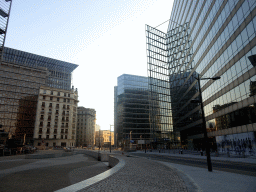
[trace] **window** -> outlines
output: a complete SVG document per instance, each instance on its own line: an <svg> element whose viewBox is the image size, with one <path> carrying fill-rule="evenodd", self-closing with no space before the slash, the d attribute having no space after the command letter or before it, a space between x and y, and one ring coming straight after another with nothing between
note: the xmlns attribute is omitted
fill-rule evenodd
<svg viewBox="0 0 256 192"><path fill-rule="evenodd" d="M44 95L43 97L44 101L46 98Z"/></svg>
<svg viewBox="0 0 256 192"><path fill-rule="evenodd" d="M68 97L70 97L70 94L68 94Z"/></svg>
<svg viewBox="0 0 256 192"><path fill-rule="evenodd" d="M67 135L65 135L65 139L67 139Z"/></svg>
<svg viewBox="0 0 256 192"><path fill-rule="evenodd" d="M59 112L60 111L56 110L56 114L59 114Z"/></svg>
<svg viewBox="0 0 256 192"><path fill-rule="evenodd" d="M39 135L39 139L43 138L41 137L43 136Z"/></svg>
<svg viewBox="0 0 256 192"><path fill-rule="evenodd" d="M70 103L70 99L67 99L67 102Z"/></svg>
<svg viewBox="0 0 256 192"><path fill-rule="evenodd" d="M55 134L54 137L55 140L57 138ZM55 144L57 143L53 143L53 146L57 145Z"/></svg>
<svg viewBox="0 0 256 192"><path fill-rule="evenodd" d="M42 123L41 121L39 126L43 126L43 121Z"/></svg>
<svg viewBox="0 0 256 192"><path fill-rule="evenodd" d="M58 99L57 97L57 101L60 101L59 97Z"/></svg>
<svg viewBox="0 0 256 192"><path fill-rule="evenodd" d="M42 133L42 128L39 128L39 133Z"/></svg>
<svg viewBox="0 0 256 192"><path fill-rule="evenodd" d="M64 97L66 97L66 93L64 93Z"/></svg>
<svg viewBox="0 0 256 192"><path fill-rule="evenodd" d="M61 135L61 139L63 139L63 135Z"/></svg>
<svg viewBox="0 0 256 192"><path fill-rule="evenodd" d="M51 95L53 95L53 91L51 91Z"/></svg>
<svg viewBox="0 0 256 192"><path fill-rule="evenodd" d="M43 120L44 119L44 115L41 115L41 118L39 119Z"/></svg>
<svg viewBox="0 0 256 192"><path fill-rule="evenodd" d="M46 135L46 139L49 139L49 135ZM46 146L48 146L48 143L46 143Z"/></svg>
<svg viewBox="0 0 256 192"><path fill-rule="evenodd" d="M70 108L70 106L68 104L67 107L68 111Z"/></svg>
<svg viewBox="0 0 256 192"><path fill-rule="evenodd" d="M52 103L49 103L49 107L52 107Z"/></svg>
<svg viewBox="0 0 256 192"><path fill-rule="evenodd" d="M60 92L58 92L57 96L60 96Z"/></svg>
<svg viewBox="0 0 256 192"><path fill-rule="evenodd" d="M63 99L63 102L66 102L66 99Z"/></svg>
<svg viewBox="0 0 256 192"><path fill-rule="evenodd" d="M42 102L42 107L45 107L45 102Z"/></svg>
<svg viewBox="0 0 256 192"><path fill-rule="evenodd" d="M53 100L53 97L50 97L50 100Z"/></svg>
<svg viewBox="0 0 256 192"><path fill-rule="evenodd" d="M43 90L43 94L46 94L46 90Z"/></svg>
<svg viewBox="0 0 256 192"><path fill-rule="evenodd" d="M56 104L56 108L59 108L59 104Z"/></svg>

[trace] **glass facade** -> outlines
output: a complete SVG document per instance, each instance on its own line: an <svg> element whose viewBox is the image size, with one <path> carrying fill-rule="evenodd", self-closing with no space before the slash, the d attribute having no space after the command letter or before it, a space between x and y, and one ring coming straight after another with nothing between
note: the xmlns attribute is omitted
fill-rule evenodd
<svg viewBox="0 0 256 192"><path fill-rule="evenodd" d="M78 65L62 61L49 58L29 53L5 47L4 53L3 56L3 61L29 67L35 68L39 67L46 68L49 72L47 79L47 86L66 90L70 90L71 88L71 84L72 74L73 70L77 68L79 66Z"/></svg>
<svg viewBox="0 0 256 192"><path fill-rule="evenodd" d="M0 132L5 132L9 139L13 139L16 143L23 144L23 142L33 144L33 136L35 125L36 110L37 106L39 91L40 87L43 86L52 87L67 90L71 90L71 73L77 66L77 65L44 57L29 53L5 47L0 68ZM7 140L1 137L0 142L3 143Z"/></svg>
<svg viewBox="0 0 256 192"><path fill-rule="evenodd" d="M221 80L201 80L202 95L207 127L208 135L212 140L212 144L216 147L215 139L219 142L230 143L237 142L239 137L245 147L250 140L255 146L255 136L256 126L255 118L256 112L255 107L256 99L255 92L256 72L255 68L256 62L256 16L256 1L252 0L209 0L203 1L175 0L167 32L162 34L163 44L165 44L161 54L168 55L164 62L167 70L162 74L158 71L155 72L155 76L170 76L170 97L172 105L172 123L174 131L180 131L182 144L187 145L192 148L203 148L201 140L204 137L200 130L202 122L200 106L196 104L191 105L191 100L198 98L198 86L195 78L198 74L202 77L209 77L220 76ZM157 34L147 25L146 30L147 38L152 33ZM149 53L155 50L148 47L148 65L153 65L150 59ZM218 139L228 135L229 141ZM171 83L173 77L177 77L177 83ZM177 94L171 93L174 88ZM155 64L159 68L163 64ZM169 41L171 35L173 40ZM157 37L153 41L157 42Z"/></svg>
<svg viewBox="0 0 256 192"><path fill-rule="evenodd" d="M114 111L115 121L114 129L115 131L115 138L117 141L118 146L127 145L129 142L130 138L136 142L137 144L137 140L143 139L147 140L151 139L150 127L149 122L149 112L148 89L148 78L146 77L124 74L119 76L117 80L117 85L115 88L115 113Z"/></svg>
<svg viewBox="0 0 256 192"><path fill-rule="evenodd" d="M2 60L2 55L4 47L6 34L7 33L7 29L10 13L12 1L10 0L0 0L0 63Z"/></svg>

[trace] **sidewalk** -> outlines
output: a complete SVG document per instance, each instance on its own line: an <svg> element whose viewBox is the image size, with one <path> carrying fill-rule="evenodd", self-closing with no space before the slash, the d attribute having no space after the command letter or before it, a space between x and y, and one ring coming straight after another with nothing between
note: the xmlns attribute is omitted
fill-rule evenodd
<svg viewBox="0 0 256 192"><path fill-rule="evenodd" d="M207 157L206 156L202 156L198 153L190 153L186 151L183 151L183 154L179 154L179 152L177 151L174 153L173 151L165 150L165 153L161 152L160 154L158 151L155 150L152 152L147 151L146 153L148 154L165 155L169 156L186 157L192 158L205 159L205 161ZM222 155L216 157L214 153L211 153L211 159L214 160L228 161L237 162L252 163L256 164L256 157L247 157L245 158L237 156L238 157L229 157ZM131 152L135 154L138 153L145 153L145 151L137 151L135 152Z"/></svg>
<svg viewBox="0 0 256 192"><path fill-rule="evenodd" d="M215 191L221 192L225 192L229 191L236 192L246 191L247 192L256 192L256 172L255 177L233 173L221 171L213 170L213 172L208 172L208 170L204 168L197 167L171 163L166 162L156 161L165 165L175 169L179 172L182 177L184 181L191 181L198 189L198 191L217 192ZM217 157L211 157L212 160L219 160L237 162L256 163L256 159L251 158ZM202 159L206 159L206 157L204 156L189 154L180 154L152 152L146 152L149 154L164 155L182 157L186 157ZM136 155L136 153L146 153L143 151L139 151L137 152L133 152L132 154Z"/></svg>
<svg viewBox="0 0 256 192"><path fill-rule="evenodd" d="M108 171L89 179L62 189L58 190L58 192L73 192L77 191L81 192L86 191L86 192L105 191L116 191L143 192L141 191L154 192L159 191L163 192L172 191L179 192L196 191L196 186L191 186L189 191L186 184L176 170L170 167L168 167L158 162L149 160L144 158L128 157L124 155L120 155L116 154L115 156L120 160L120 163Z"/></svg>

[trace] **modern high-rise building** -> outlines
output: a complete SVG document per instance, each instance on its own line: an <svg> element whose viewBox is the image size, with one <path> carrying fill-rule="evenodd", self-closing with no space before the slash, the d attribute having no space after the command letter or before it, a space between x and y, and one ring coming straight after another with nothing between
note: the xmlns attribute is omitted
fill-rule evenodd
<svg viewBox="0 0 256 192"><path fill-rule="evenodd" d="M72 72L78 65L29 53L5 47L2 59L0 70L0 130L8 133L9 139L14 139L18 143L24 143L25 138L27 143L33 144L33 127L35 127L35 121L38 99L40 86L46 86L50 88L54 88L68 91L71 90L71 80Z"/></svg>
<svg viewBox="0 0 256 192"><path fill-rule="evenodd" d="M114 115L115 123L114 121L115 138L115 142L117 142L117 147L129 146L130 139L134 141L134 144L136 144L138 140L146 140L148 141L152 139L151 136L149 120L149 111L148 88L148 78L140 76L124 74L117 78L117 86L115 87L114 104Z"/></svg>
<svg viewBox="0 0 256 192"><path fill-rule="evenodd" d="M77 108L77 122L76 145L80 147L80 146L85 147L93 147L95 144L95 135L96 117L96 113L95 109L85 108L80 106L80 107Z"/></svg>
<svg viewBox="0 0 256 192"><path fill-rule="evenodd" d="M7 32L8 23L10 14L12 1L10 0L0 0L0 21L1 19L0 26L0 64L2 60L2 55L4 48L5 40Z"/></svg>
<svg viewBox="0 0 256 192"><path fill-rule="evenodd" d="M192 148L204 148L203 141L202 111L200 109L200 104L191 103L192 100L198 99L199 91L197 76L201 78L201 88L208 135L211 141L213 149L225 146L224 150L228 148L234 151L243 148L250 146L255 145L256 121L256 110L255 106L256 100L255 90L256 74L256 36L256 1L248 0L207 0L203 1L197 0L175 0L174 2L167 33L146 25L147 49L148 75L150 80L149 87L150 93L166 99L161 101L164 104L171 103L170 112L165 110L162 104L160 108L154 107L154 99L151 100L151 114L159 114L162 108L163 113L160 119L171 117L170 121L173 132L179 136L172 138L175 140L180 140L182 145ZM222 78L215 81L202 78L209 78L219 76Z"/></svg>

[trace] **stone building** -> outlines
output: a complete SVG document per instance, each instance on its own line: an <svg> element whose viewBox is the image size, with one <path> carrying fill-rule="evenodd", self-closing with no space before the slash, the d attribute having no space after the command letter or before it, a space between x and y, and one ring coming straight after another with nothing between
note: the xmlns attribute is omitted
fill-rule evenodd
<svg viewBox="0 0 256 192"><path fill-rule="evenodd" d="M77 90L72 89L70 90L66 90L42 86L39 92L39 97L37 106L35 126L34 135L34 146L39 146L43 145L51 147L51 146L74 147L76 144L76 124L77 110L78 96Z"/></svg>
<svg viewBox="0 0 256 192"><path fill-rule="evenodd" d="M100 131L96 131L95 134L95 145L98 147L109 147L110 137L110 130L98 130ZM114 133L115 132L111 131L111 144L113 147L114 143Z"/></svg>
<svg viewBox="0 0 256 192"><path fill-rule="evenodd" d="M76 137L77 146L90 147L94 146L95 139L95 135L96 117L96 113L95 109L86 108L82 107L78 107L77 114L77 139Z"/></svg>

